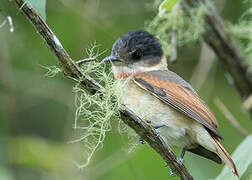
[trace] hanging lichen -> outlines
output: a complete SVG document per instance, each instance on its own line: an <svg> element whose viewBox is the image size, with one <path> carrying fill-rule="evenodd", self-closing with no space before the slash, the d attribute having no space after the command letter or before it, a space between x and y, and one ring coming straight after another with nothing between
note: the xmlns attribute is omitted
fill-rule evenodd
<svg viewBox="0 0 252 180"><path fill-rule="evenodd" d="M249 70L252 71L252 8L250 8L241 16L237 24L234 24L228 23L228 28L230 31L232 35L233 38L234 36L234 39L239 46L244 55L245 55L249 65Z"/></svg>
<svg viewBox="0 0 252 180"><path fill-rule="evenodd" d="M120 84L114 81L112 74L107 72L107 68L103 62L98 60L86 63L81 66L85 74L90 75L95 78L95 80L103 85L104 89L99 89L94 95L82 88L80 83L77 83L73 89L73 91L75 94L75 102L76 108L74 124L75 133L77 134L77 138L71 142L74 143L80 142L83 147L83 158L82 158L84 162L76 163L80 168L85 167L90 163L91 158L96 151L102 148L105 137L107 132L111 130L111 120L115 120L119 121L119 111L122 107L120 100ZM98 50L97 51L98 45L92 45L87 51L89 58L93 58L97 59L100 54ZM113 102L111 101L113 98Z"/></svg>

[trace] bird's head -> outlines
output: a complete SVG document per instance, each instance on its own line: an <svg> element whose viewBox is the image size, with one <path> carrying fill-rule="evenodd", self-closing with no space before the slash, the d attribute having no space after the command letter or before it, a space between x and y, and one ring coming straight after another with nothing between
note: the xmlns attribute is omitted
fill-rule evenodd
<svg viewBox="0 0 252 180"><path fill-rule="evenodd" d="M135 31L132 31L125 34L118 38L112 47L112 51L110 56L106 57L103 61L107 63L112 63L112 69L114 76L118 79L125 78L140 72L144 72L148 71L166 69L167 67L166 59L163 53L162 48L157 38L151 34L143 30L139 30Z"/></svg>

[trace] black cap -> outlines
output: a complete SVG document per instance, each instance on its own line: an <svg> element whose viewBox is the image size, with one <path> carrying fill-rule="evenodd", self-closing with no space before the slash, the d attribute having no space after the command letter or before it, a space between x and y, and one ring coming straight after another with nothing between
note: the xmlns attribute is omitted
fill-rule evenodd
<svg viewBox="0 0 252 180"><path fill-rule="evenodd" d="M113 61L120 61L126 63L132 63L137 62L142 60L146 63L152 65L159 63L163 54L162 48L157 38L151 34L143 30L139 30L135 31L131 31L118 38L114 45L113 44L111 55L103 60L104 62Z"/></svg>

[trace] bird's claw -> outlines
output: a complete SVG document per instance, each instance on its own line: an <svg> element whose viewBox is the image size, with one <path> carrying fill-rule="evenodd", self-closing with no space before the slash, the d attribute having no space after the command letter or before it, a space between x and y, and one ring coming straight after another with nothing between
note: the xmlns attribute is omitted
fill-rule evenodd
<svg viewBox="0 0 252 180"><path fill-rule="evenodd" d="M160 134L161 133L158 129L165 126L166 125L162 124L160 125L156 125L152 127L156 130L157 134Z"/></svg>
<svg viewBox="0 0 252 180"><path fill-rule="evenodd" d="M184 162L184 159L181 157L179 157L178 160L180 163L181 164L185 163Z"/></svg>
<svg viewBox="0 0 252 180"><path fill-rule="evenodd" d="M170 167L170 176L175 176L175 175Z"/></svg>
<svg viewBox="0 0 252 180"><path fill-rule="evenodd" d="M141 138L138 139L139 143L144 144L145 144L145 141Z"/></svg>
<svg viewBox="0 0 252 180"><path fill-rule="evenodd" d="M179 163L182 164L184 163L184 159L183 158L185 154L186 148L183 148L183 149L179 157L178 158ZM170 167L170 176L175 176L175 175ZM169 165L167 164L164 166L166 167Z"/></svg>
<svg viewBox="0 0 252 180"><path fill-rule="evenodd" d="M175 176L175 175L170 167L170 176ZM166 165L164 167L170 166L168 164L164 164Z"/></svg>
<svg viewBox="0 0 252 180"><path fill-rule="evenodd" d="M154 129L158 129L167 125L163 124L160 124L162 125L157 125L153 126Z"/></svg>
<svg viewBox="0 0 252 180"><path fill-rule="evenodd" d="M166 125L163 124L159 125L153 126L154 130L155 128L158 135L159 133L160 135L160 131L158 130L157 129L158 129L165 126ZM145 144L144 140L140 137L138 141L140 142L138 143ZM151 121L146 121L149 123L151 123Z"/></svg>
<svg viewBox="0 0 252 180"><path fill-rule="evenodd" d="M156 129L156 132L159 136L160 134L162 132Z"/></svg>
<svg viewBox="0 0 252 180"><path fill-rule="evenodd" d="M183 149L178 159L178 160L180 163L181 164L185 163L184 162L184 157L186 150L186 148L183 148Z"/></svg>

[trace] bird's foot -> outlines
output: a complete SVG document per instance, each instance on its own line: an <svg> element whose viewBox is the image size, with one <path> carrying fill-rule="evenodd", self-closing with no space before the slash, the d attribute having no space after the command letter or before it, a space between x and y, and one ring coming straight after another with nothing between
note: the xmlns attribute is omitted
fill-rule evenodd
<svg viewBox="0 0 252 180"><path fill-rule="evenodd" d="M186 149L187 148L183 148L181 153L178 159L178 160L182 165L184 162L184 157Z"/></svg>
<svg viewBox="0 0 252 180"><path fill-rule="evenodd" d="M175 176L175 175L171 168L170 169L170 176ZM167 164L163 167L166 167L170 165Z"/></svg>
<svg viewBox="0 0 252 180"><path fill-rule="evenodd" d="M186 148L183 148L183 149L179 157L178 158L179 163L182 164L184 163L184 159L183 158L185 154ZM170 176L175 176L175 174L170 167ZM169 165L167 164L164 166L166 167Z"/></svg>
<svg viewBox="0 0 252 180"><path fill-rule="evenodd" d="M175 174L170 167L170 176L175 176ZM170 165L167 164L163 167L166 167Z"/></svg>
<svg viewBox="0 0 252 180"><path fill-rule="evenodd" d="M145 142L141 137L138 139L139 143L144 144L145 144Z"/></svg>
<svg viewBox="0 0 252 180"><path fill-rule="evenodd" d="M159 135L160 133L160 131L158 129L167 125L162 124L160 125L156 125L152 127L156 130L156 131Z"/></svg>
<svg viewBox="0 0 252 180"><path fill-rule="evenodd" d="M165 126L166 125L162 124L160 125L153 126L154 130L155 128L158 134L161 132L156 129L158 129ZM140 136L138 140L140 142L138 143L145 144L145 142L144 141ZM149 123L150 123L150 122L149 121Z"/></svg>
<svg viewBox="0 0 252 180"><path fill-rule="evenodd" d="M175 175L171 168L170 169L170 176L175 176Z"/></svg>
<svg viewBox="0 0 252 180"><path fill-rule="evenodd" d="M181 157L179 157L178 160L180 163L181 164L185 163L184 162L184 159Z"/></svg>
<svg viewBox="0 0 252 180"><path fill-rule="evenodd" d="M157 125L153 126L154 129L158 129L167 125L163 124L160 124L162 125Z"/></svg>

